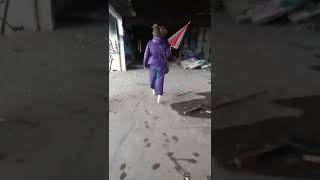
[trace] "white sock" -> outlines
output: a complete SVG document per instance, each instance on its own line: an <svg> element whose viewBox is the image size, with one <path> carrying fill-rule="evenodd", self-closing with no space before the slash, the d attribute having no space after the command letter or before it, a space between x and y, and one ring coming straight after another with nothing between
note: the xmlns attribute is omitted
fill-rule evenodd
<svg viewBox="0 0 320 180"><path fill-rule="evenodd" d="M158 95L157 101L158 105L160 103L161 95Z"/></svg>
<svg viewBox="0 0 320 180"><path fill-rule="evenodd" d="M153 95L155 95L155 90L153 88Z"/></svg>

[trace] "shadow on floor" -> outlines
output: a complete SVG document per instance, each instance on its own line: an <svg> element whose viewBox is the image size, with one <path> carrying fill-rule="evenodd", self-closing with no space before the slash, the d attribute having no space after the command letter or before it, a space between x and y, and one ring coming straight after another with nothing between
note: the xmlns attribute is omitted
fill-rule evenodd
<svg viewBox="0 0 320 180"><path fill-rule="evenodd" d="M283 99L275 100L274 103L287 107L299 109L303 111L302 116L291 116L270 118L251 125L238 126L222 129L213 130L212 143L213 146L212 151L212 155L217 159L219 163L227 167L226 163L230 160L239 152L245 149L255 148L264 146L268 144L273 144L287 138L300 138L320 144L320 133L319 129L320 121L319 115L320 99L320 95L314 95L312 96L300 97L288 99ZM319 167L315 167L309 164L303 163L292 165L286 164L279 160L280 161L274 161L267 163L259 164L259 167L255 167L255 169L250 169L250 171L267 175L276 176L303 177L310 178L319 177L320 175Z"/></svg>

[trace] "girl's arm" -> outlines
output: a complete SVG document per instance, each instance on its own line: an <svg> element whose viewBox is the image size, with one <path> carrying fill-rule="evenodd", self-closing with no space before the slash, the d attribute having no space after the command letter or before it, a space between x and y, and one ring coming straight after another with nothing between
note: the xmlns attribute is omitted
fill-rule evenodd
<svg viewBox="0 0 320 180"><path fill-rule="evenodd" d="M149 41L148 43L145 50L143 63L145 68L146 68L148 64L148 60L150 56Z"/></svg>

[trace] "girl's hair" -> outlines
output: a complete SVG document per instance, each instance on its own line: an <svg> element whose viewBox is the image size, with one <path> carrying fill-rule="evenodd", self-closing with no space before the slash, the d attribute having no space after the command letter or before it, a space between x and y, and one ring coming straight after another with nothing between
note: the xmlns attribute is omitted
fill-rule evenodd
<svg viewBox="0 0 320 180"><path fill-rule="evenodd" d="M158 36L165 37L167 34L167 29L163 26L159 26L158 24L154 24L152 27L153 29L153 33L152 33L154 37Z"/></svg>

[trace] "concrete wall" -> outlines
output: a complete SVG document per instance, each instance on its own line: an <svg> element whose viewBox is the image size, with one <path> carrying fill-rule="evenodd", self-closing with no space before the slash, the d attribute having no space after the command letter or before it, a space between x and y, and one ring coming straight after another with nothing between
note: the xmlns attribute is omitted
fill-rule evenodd
<svg viewBox="0 0 320 180"><path fill-rule="evenodd" d="M7 17L7 21L10 25L15 26L23 26L25 31L26 31L48 30L53 29L54 25L54 20L52 17L52 7L51 0L23 0L25 1L17 0L10 0ZM4 11L4 4L1 4L0 11L0 15L2 18ZM6 34L10 34L14 32L8 27L6 27Z"/></svg>
<svg viewBox="0 0 320 180"><path fill-rule="evenodd" d="M54 21L54 16L53 1L51 0L38 0L38 18L39 22L40 30L51 30L53 29L55 24Z"/></svg>
<svg viewBox="0 0 320 180"><path fill-rule="evenodd" d="M7 21L10 25L15 26L19 26L23 25L25 30L28 30L35 31L37 26L36 25L37 22L35 17L33 4L34 0L26 0L22 1L18 0L10 0L9 9L8 7ZM0 14L2 18L4 11L4 4L1 4ZM6 30L6 34L9 34L13 32L7 26Z"/></svg>

